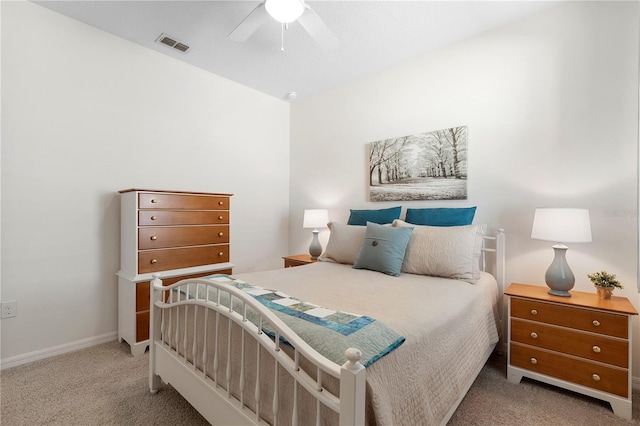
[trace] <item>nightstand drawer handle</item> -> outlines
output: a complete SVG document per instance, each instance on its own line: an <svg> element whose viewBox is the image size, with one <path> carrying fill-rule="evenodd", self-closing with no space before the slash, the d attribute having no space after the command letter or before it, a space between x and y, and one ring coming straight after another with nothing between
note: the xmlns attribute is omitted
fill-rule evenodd
<svg viewBox="0 0 640 426"><path fill-rule="evenodd" d="M150 240L154 241L157 240L157 237L154 235L150 237Z"/></svg>
<svg viewBox="0 0 640 426"><path fill-rule="evenodd" d="M592 379L595 381L600 381L601 379L599 375L594 373L592 376Z"/></svg>
<svg viewBox="0 0 640 426"><path fill-rule="evenodd" d="M157 203L157 199L151 199L151 203L155 203L153 204Z"/></svg>
<svg viewBox="0 0 640 426"><path fill-rule="evenodd" d="M220 237L224 236L224 233L223 232L219 232L218 235Z"/></svg>
<svg viewBox="0 0 640 426"><path fill-rule="evenodd" d="M537 359L533 357L530 360L531 364L535 365L536 364L538 363Z"/></svg>
<svg viewBox="0 0 640 426"><path fill-rule="evenodd" d="M601 348L598 346L593 346L593 348L592 349L594 353L601 353Z"/></svg>
<svg viewBox="0 0 640 426"><path fill-rule="evenodd" d="M152 264L156 264L157 263L157 259L153 259L149 262Z"/></svg>
<svg viewBox="0 0 640 426"><path fill-rule="evenodd" d="M224 256L224 252L219 252L218 255L220 257Z"/></svg>
<svg viewBox="0 0 640 426"><path fill-rule="evenodd" d="M538 336L536 332L533 332L530 334L531 338L536 339Z"/></svg>
<svg viewBox="0 0 640 426"><path fill-rule="evenodd" d="M593 320L592 324L597 327L600 326L600 322L597 320Z"/></svg>
<svg viewBox="0 0 640 426"><path fill-rule="evenodd" d="M153 220L157 220L157 217L155 216L151 216L151 218L149 219Z"/></svg>
<svg viewBox="0 0 640 426"><path fill-rule="evenodd" d="M531 312L532 315L537 315L538 313L539 312L535 309L532 309Z"/></svg>

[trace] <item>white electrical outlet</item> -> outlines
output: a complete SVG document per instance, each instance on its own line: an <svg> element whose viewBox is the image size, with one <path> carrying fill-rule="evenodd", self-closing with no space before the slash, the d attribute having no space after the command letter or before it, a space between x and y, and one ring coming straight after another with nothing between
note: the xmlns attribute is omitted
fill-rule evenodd
<svg viewBox="0 0 640 426"><path fill-rule="evenodd" d="M13 317L17 316L17 301L13 301L2 302L1 305L1 312L0 319L10 318Z"/></svg>

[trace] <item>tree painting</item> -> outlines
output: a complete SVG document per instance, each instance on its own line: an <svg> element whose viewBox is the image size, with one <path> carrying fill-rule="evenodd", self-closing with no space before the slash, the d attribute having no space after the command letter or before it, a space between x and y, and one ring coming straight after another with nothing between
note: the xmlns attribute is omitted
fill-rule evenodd
<svg viewBox="0 0 640 426"><path fill-rule="evenodd" d="M423 200L454 200L467 199L467 126L463 126L379 141L371 143L369 160L370 201Z"/></svg>

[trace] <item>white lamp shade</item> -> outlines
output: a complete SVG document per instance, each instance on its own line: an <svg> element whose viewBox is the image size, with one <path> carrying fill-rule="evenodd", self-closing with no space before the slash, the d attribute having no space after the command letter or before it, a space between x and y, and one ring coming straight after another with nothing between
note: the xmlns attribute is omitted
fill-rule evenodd
<svg viewBox="0 0 640 426"><path fill-rule="evenodd" d="M324 209L309 209L304 211L303 228L326 228L328 221L328 210Z"/></svg>
<svg viewBox="0 0 640 426"><path fill-rule="evenodd" d="M269 15L275 19L275 20L284 24L293 22L299 18L303 14L305 6L302 0L266 0L265 4L265 8Z"/></svg>
<svg viewBox="0 0 640 426"><path fill-rule="evenodd" d="M565 208L537 208L535 212L531 234L531 238L562 243L577 243L592 242L589 211L588 209Z"/></svg>

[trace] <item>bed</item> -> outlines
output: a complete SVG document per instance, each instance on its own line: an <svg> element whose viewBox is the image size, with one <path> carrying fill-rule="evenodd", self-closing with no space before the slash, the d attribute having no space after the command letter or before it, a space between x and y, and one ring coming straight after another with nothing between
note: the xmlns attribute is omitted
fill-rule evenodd
<svg viewBox="0 0 640 426"><path fill-rule="evenodd" d="M485 236L485 227L477 225L443 228L416 226L395 220L393 228L411 228L411 235L402 254L400 276L378 270L353 258L354 251L371 242L360 226L354 238L354 228L334 224L326 252L318 263L286 269L187 280L163 287L161 277L154 278L151 314L150 389L154 394L166 383L172 384L211 424L322 424L417 425L446 424L497 344L500 330L501 297L504 284L504 233L500 230L493 236ZM339 315L351 315L382 327L368 334L359 329L354 340L325 341L323 334L298 323L301 318L273 308L272 299L260 301L258 293L294 302ZM369 336L387 336L383 342L369 342ZM387 244L379 236L371 247Z"/></svg>

